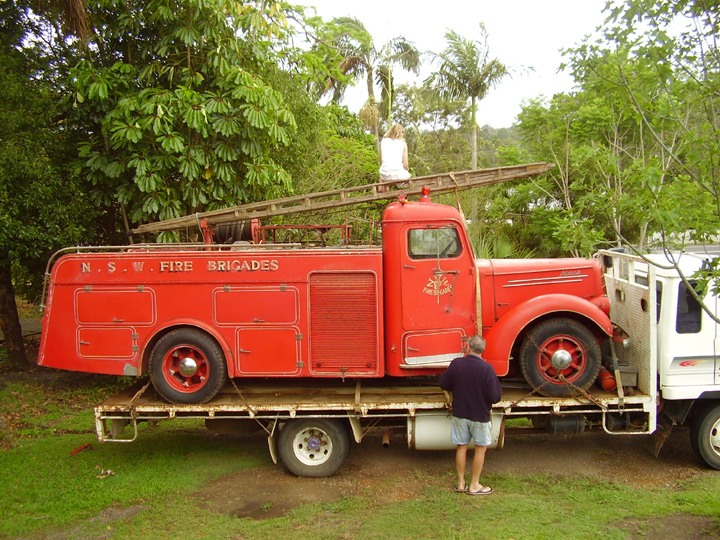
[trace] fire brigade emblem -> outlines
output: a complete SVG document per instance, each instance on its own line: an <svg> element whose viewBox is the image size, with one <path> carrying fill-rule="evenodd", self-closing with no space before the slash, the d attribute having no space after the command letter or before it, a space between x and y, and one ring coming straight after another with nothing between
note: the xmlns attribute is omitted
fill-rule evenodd
<svg viewBox="0 0 720 540"><path fill-rule="evenodd" d="M435 276L431 277L426 285L423 289L423 293L433 296L439 296L450 293L452 290L452 284L450 284L446 276L442 275L440 276Z"/></svg>

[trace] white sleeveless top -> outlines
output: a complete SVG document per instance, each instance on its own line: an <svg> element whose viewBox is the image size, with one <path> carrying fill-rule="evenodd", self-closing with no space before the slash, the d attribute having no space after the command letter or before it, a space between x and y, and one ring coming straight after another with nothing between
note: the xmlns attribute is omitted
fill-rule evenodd
<svg viewBox="0 0 720 540"><path fill-rule="evenodd" d="M403 156L405 141L401 139L393 139L385 137L381 141L381 147L382 163L380 169L380 175L382 180L395 180L406 179L410 177L410 173L403 166Z"/></svg>

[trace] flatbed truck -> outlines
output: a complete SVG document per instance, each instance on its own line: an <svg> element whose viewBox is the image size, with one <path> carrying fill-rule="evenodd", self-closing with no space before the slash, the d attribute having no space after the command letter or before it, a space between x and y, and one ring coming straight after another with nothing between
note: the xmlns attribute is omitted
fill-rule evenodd
<svg viewBox="0 0 720 540"><path fill-rule="evenodd" d="M460 352L469 335L480 333L489 341L484 356L503 380L505 397L493 409L493 445L503 446L506 418L528 418L532 429L554 433L601 429L609 434L654 435L658 448L673 425L691 426L694 451L709 465L720 469L720 366L715 351L718 323L689 300L681 287L703 265L703 258L684 256L682 265L644 258L606 250L593 259L475 260L462 211L431 202L429 184L443 192L541 174L552 166L544 163L416 178L400 186L371 185L332 192L299 196L137 227L135 233L144 234L199 225L206 242L197 244L139 244L106 248L68 247L49 264L39 364L78 371L150 377L150 381L97 407L96 429L100 441L133 441L139 423L184 417L204 419L210 428L247 419L259 423L268 435L271 450L295 475L326 476L340 468L348 448L348 432L359 442L372 428L403 429L413 449L449 447L450 398L437 388L437 377ZM238 242L227 245L213 241L213 228L230 222L395 198L383 214L382 247L342 245L329 248L272 245ZM599 375L616 379L614 393L593 385ZM416 203L397 187L420 196ZM716 306L714 296L705 305Z"/></svg>
<svg viewBox="0 0 720 540"><path fill-rule="evenodd" d="M228 384L219 395L208 403L195 405L173 405L160 398L149 384L136 385L106 401L94 409L98 440L102 442L132 442L140 436L139 425L144 422L159 422L182 418L203 420L209 429L231 431L249 423L266 432L271 455L276 464L279 459L290 472L299 476L320 477L334 474L345 461L351 439L359 444L368 433L380 431L405 435L409 448L419 450L444 450L451 449L449 396L431 380L398 382L358 381L346 384L330 381L312 381L308 382L243 380L236 385ZM502 448L505 440L505 420L513 417L534 419L535 430L556 433L579 432L592 425L607 425L616 430L614 418L630 415L646 416L654 406L652 397L641 393L627 398L621 406L616 394L599 389L575 398L551 398L534 394L526 388L513 388L505 386L502 400L493 409L493 448ZM647 433L644 426L632 432Z"/></svg>

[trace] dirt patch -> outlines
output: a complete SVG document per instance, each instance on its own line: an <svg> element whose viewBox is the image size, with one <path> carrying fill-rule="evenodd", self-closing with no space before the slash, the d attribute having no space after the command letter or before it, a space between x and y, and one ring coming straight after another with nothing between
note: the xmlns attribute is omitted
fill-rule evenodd
<svg viewBox="0 0 720 540"><path fill-rule="evenodd" d="M612 525L629 532L629 540L663 539L686 540L714 540L720 537L720 529L716 521L708 517L683 514L676 514L669 516L648 520L626 520Z"/></svg>
<svg viewBox="0 0 720 540"><path fill-rule="evenodd" d="M255 519L267 519L283 515L293 508L308 504L329 502L348 496L362 496L377 504L419 497L427 487L451 488L454 478L454 451L417 451L408 449L402 435L393 436L389 449L382 447L380 436L370 435L360 445L352 444L347 462L336 475L325 479L298 478L286 472L281 465L245 471L219 479L196 493L204 507L224 514ZM488 452L484 473L524 475L549 474L565 477L594 477L631 486L676 488L681 481L709 473L697 463L691 451L688 432L676 432L671 435L657 459L644 446L647 437L614 437L601 433L586 433L569 437L542 435L521 435L509 437L504 450L492 450ZM677 521L686 518L700 520L699 528L694 526L686 531L713 530L713 519L681 515L652 521L629 521L621 526L639 533L663 525L669 532ZM262 437L248 437L244 444L257 445L259 451L265 450L266 440ZM663 534L644 538L705 539L711 536L667 536Z"/></svg>
<svg viewBox="0 0 720 540"><path fill-rule="evenodd" d="M401 439L394 440L390 448L383 448L380 436L370 436L360 445L353 444L346 462L339 472L328 478L299 478L289 473L280 465L245 471L224 477L208 485L195 494L205 508L224 514L255 519L267 519L281 516L294 508L308 504L329 502L348 496L361 495L375 502L389 502L417 497L429 485L442 485L447 479L446 475L453 462L453 452L417 452L408 450ZM257 445L259 451L267 443L261 436L249 438L244 444Z"/></svg>
<svg viewBox="0 0 720 540"><path fill-rule="evenodd" d="M356 487L350 480L339 475L324 479L298 478L288 474L280 467L268 467L238 473L224 477L205 487L195 494L202 501L199 505L216 512L239 517L249 517L255 519L268 519L282 516L293 508L312 503L326 503L357 492Z"/></svg>
<svg viewBox="0 0 720 540"><path fill-rule="evenodd" d="M103 524L110 524L116 522L130 519L147 508L146 506L138 505L122 508L112 506L107 508L94 517L89 519L87 523L99 522ZM81 540L89 538L96 540L102 540L106 538L111 538L113 534L109 527L104 533L93 532L93 536L87 536L84 532L85 524L76 527L72 530L68 531L60 531L45 537L46 540Z"/></svg>
<svg viewBox="0 0 720 540"><path fill-rule="evenodd" d="M691 448L688 430L676 429L666 441L657 459L650 450L650 437L643 435L611 436L601 432L584 433L570 436L554 435L518 435L506 438L505 450L493 452L484 471L527 475L540 473L564 476L592 476L616 483L638 487L675 487L679 482L701 474L707 474L707 470L697 460Z"/></svg>

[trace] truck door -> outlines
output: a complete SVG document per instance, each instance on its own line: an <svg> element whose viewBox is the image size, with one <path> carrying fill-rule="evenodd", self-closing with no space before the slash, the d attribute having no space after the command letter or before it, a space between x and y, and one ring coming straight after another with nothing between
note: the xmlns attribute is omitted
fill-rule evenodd
<svg viewBox="0 0 720 540"><path fill-rule="evenodd" d="M475 283L473 257L469 247L463 241L466 237L460 234L456 226L443 226L431 227L407 226L404 237L408 247L402 255L401 278L402 325L405 332L403 342L403 359L406 364L420 367L424 364L435 364L448 361L459 355L462 349L462 339L475 322Z"/></svg>
<svg viewBox="0 0 720 540"><path fill-rule="evenodd" d="M674 307L675 332L670 336L666 336L661 347L663 361L667 366L663 386L686 386L709 385L717 382L717 356L718 338L715 324L693 296L684 282L680 281L676 287L677 301ZM712 298L708 295L705 300L712 302ZM696 288L695 282L690 281L691 285Z"/></svg>

